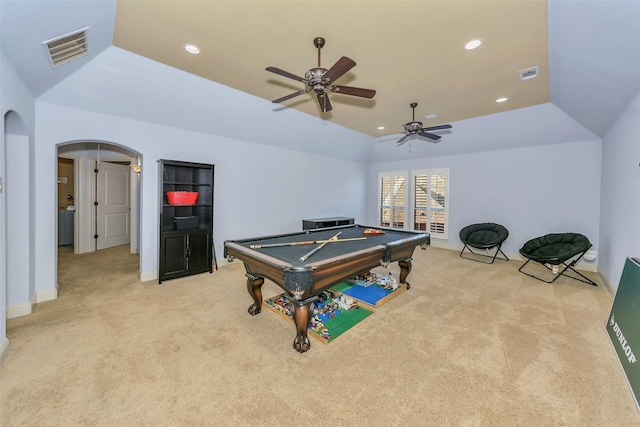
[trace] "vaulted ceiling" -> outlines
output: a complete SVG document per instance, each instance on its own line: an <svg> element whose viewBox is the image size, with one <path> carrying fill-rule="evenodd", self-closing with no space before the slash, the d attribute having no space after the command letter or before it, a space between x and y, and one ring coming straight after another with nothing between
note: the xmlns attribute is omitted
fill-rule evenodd
<svg viewBox="0 0 640 427"><path fill-rule="evenodd" d="M111 45L270 101L304 89L304 83L264 70L271 65L300 77L318 65L318 52L313 42L319 35L327 41L321 52L321 67L328 68L344 55L358 64L337 80L335 84L374 89L377 93L373 99L330 93L333 111L322 113L312 91L271 106L272 110L291 108L372 136L401 133L403 124L412 119L410 103L417 102L416 117L428 127L551 102L596 134L602 136L632 97L640 91L640 48L640 1L325 1L113 1L87 2L56 1L0 2L2 50L37 98ZM89 55L56 68L50 67L42 42L84 28L88 28ZM538 66L538 77L522 81L520 71ZM484 42L476 50L464 50L465 42L478 37ZM182 48L187 42L199 46L201 54L192 56ZM508 97L507 102L495 103L499 97Z"/></svg>
<svg viewBox="0 0 640 427"><path fill-rule="evenodd" d="M273 106L274 110L287 106L373 136L401 131L401 126L412 118L411 102L418 102L417 118L433 125L549 102L546 2L382 2L378 1L296 2L138 2L120 1L116 13L114 44L124 49L268 100L274 100L305 88L303 83L265 71L265 67L274 66L299 76L318 65L317 50L313 42L319 35L327 41L321 52L321 66L328 69L343 55L353 59L358 65L337 80L337 84L375 89L377 93L373 99L334 94L329 95L334 111L322 113L314 91ZM521 82L518 71L539 66L540 78ZM465 42L480 37L484 43L474 51L464 50ZM184 43L193 43L202 49L199 55L190 55L183 50ZM509 101L500 105L494 101L500 97L509 97ZM426 114L437 114L435 119L423 119Z"/></svg>

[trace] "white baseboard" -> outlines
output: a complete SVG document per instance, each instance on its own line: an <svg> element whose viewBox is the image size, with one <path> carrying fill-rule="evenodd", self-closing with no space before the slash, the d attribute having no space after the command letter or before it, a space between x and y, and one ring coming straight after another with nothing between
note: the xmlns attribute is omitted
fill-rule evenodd
<svg viewBox="0 0 640 427"><path fill-rule="evenodd" d="M441 240L435 239L431 239L430 244L431 247L451 250L455 250L459 252L462 250L462 246L458 246Z"/></svg>
<svg viewBox="0 0 640 427"><path fill-rule="evenodd" d="M4 361L7 357L9 352L10 345L9 341L6 337L4 341L0 346L0 365L2 365Z"/></svg>
<svg viewBox="0 0 640 427"><path fill-rule="evenodd" d="M157 271L154 271L150 272L144 272L140 273L139 278L140 281L142 282L156 280L158 279L158 273Z"/></svg>
<svg viewBox="0 0 640 427"><path fill-rule="evenodd" d="M6 318L8 319L26 316L31 314L38 303L57 299L58 295L58 286L57 283L55 288L50 290L36 292L31 298L31 302L19 304L11 306L7 306L6 313Z"/></svg>
<svg viewBox="0 0 640 427"><path fill-rule="evenodd" d="M22 303L24 304L19 304L11 306L7 306L6 313L6 319L10 319L30 315L35 307L36 303Z"/></svg>
<svg viewBox="0 0 640 427"><path fill-rule="evenodd" d="M227 266L230 264L234 263L233 262L231 263L226 259L228 258L217 259L217 267L220 268ZM233 261L236 262L238 261Z"/></svg>
<svg viewBox="0 0 640 427"><path fill-rule="evenodd" d="M616 293L616 290L608 279L602 272L600 268L598 266L597 271L599 278L600 278L611 297L614 298Z"/></svg>
<svg viewBox="0 0 640 427"><path fill-rule="evenodd" d="M599 273L600 270L597 264L589 263L580 261L576 264L575 268L578 270Z"/></svg>
<svg viewBox="0 0 640 427"><path fill-rule="evenodd" d="M57 299L58 295L58 291L59 287L57 283L56 282L56 286L54 289L43 291L36 292L35 296L35 300L37 304L38 303Z"/></svg>

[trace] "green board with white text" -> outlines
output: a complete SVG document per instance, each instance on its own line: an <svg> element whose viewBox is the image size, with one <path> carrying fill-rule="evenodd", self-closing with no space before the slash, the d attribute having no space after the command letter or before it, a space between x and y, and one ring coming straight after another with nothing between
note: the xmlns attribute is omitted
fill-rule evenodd
<svg viewBox="0 0 640 427"><path fill-rule="evenodd" d="M606 325L606 329L624 372L637 405L640 400L640 363L638 359L640 355L640 258L627 258L617 291L613 302L611 311Z"/></svg>

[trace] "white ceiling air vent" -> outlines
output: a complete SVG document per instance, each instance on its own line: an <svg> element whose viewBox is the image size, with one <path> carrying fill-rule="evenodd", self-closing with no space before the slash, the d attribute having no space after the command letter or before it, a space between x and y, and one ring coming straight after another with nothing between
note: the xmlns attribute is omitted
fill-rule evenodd
<svg viewBox="0 0 640 427"><path fill-rule="evenodd" d="M523 70L519 71L521 81L522 80L526 80L538 77L538 66L536 66Z"/></svg>
<svg viewBox="0 0 640 427"><path fill-rule="evenodd" d="M43 45L47 53L51 66L54 68L86 55L88 53L87 28L71 33L43 42Z"/></svg>

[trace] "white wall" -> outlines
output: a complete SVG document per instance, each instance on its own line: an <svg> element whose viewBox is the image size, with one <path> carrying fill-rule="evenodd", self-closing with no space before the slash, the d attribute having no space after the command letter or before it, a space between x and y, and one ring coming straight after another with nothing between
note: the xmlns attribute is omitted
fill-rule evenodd
<svg viewBox="0 0 640 427"><path fill-rule="evenodd" d="M602 177L602 189L600 235L601 248L599 260L599 266L613 287L617 289L626 257L640 257L640 94L639 92L603 138Z"/></svg>
<svg viewBox="0 0 640 427"><path fill-rule="evenodd" d="M8 160L6 156L6 141L7 135L21 135L29 144L33 143L33 132L35 120L34 100L13 68L0 51L0 111L4 120L0 120L0 176L4 181L6 177L6 164ZM6 232L7 228L11 226L6 219L7 213L6 192L4 188L0 195L0 240L0 363L6 354L8 347L8 341L6 336L7 278L6 258L9 245ZM31 263L33 255L32 246L28 240L23 240ZM29 278L27 272L24 284L26 289L33 289L33 280ZM32 172L28 169L23 173L32 180ZM29 210L29 205L21 208ZM31 264L28 271L32 270ZM30 195L29 200L34 196Z"/></svg>
<svg viewBox="0 0 640 427"><path fill-rule="evenodd" d="M30 266L30 238L31 234L28 211L30 194L29 181L29 136L9 134L5 133L6 158L12 160L5 163L5 171L4 190L7 204L6 215L6 238L10 248L6 253L7 307L17 306L25 303L23 315L31 313L30 300L34 294L34 286L30 279L31 275Z"/></svg>
<svg viewBox="0 0 640 427"><path fill-rule="evenodd" d="M56 276L55 215L55 170L56 144L72 141L103 141L116 143L142 154L141 192L141 214L140 275L144 279L157 277L158 248L158 160L162 158L215 164L214 236L218 261L222 258L221 246L224 240L300 230L302 218L328 216L352 216L357 219L364 218L366 209L367 168L366 164L211 135L49 104L39 101L36 106L37 120L38 149L36 155L37 187L40 192L36 202L36 220L38 227L36 235L37 289L47 289L54 286Z"/></svg>
<svg viewBox="0 0 640 427"><path fill-rule="evenodd" d="M511 233L503 246L503 251L516 255L525 242L532 238L555 232L576 232L586 235L597 250L599 242L600 168L601 144L598 140L450 156L427 158L398 162L371 164L369 171L368 209L370 225L377 222L377 180L379 172L437 168L450 168L449 207L449 240L445 244L462 248L458 233L466 225L481 222L494 222L503 224Z"/></svg>

